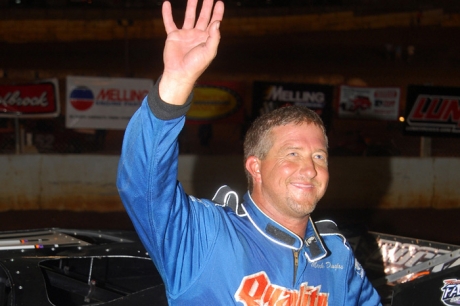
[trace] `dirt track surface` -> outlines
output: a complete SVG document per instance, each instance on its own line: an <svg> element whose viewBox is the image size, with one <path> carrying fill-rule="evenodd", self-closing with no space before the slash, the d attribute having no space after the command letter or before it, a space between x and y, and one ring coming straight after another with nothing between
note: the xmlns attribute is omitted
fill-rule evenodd
<svg viewBox="0 0 460 306"><path fill-rule="evenodd" d="M460 233L455 226L460 218L460 209L448 209L444 210L422 209L378 210L357 209L347 210L324 210L318 209L312 216L314 220L325 219L332 219L342 228L346 229L351 228L366 229L372 231L388 234L452 244L460 245ZM133 226L125 211L108 213L86 212L56 211L9 211L0 213L0 231L57 227L73 229L110 229L133 230Z"/></svg>

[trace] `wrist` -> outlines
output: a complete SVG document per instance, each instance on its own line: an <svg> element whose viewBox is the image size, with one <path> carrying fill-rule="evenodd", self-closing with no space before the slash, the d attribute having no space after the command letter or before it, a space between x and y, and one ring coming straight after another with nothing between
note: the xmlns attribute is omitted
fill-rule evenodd
<svg viewBox="0 0 460 306"><path fill-rule="evenodd" d="M164 72L160 81L159 86L159 95L161 99L165 102L169 104L179 105L183 105L187 100L190 94L193 90L195 82L191 82L190 80L171 76Z"/></svg>

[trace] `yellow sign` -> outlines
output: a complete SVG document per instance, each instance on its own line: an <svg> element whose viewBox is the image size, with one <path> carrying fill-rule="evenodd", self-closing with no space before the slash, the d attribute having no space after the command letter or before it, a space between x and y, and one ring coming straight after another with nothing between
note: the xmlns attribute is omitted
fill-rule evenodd
<svg viewBox="0 0 460 306"><path fill-rule="evenodd" d="M229 89L228 88L205 85L194 88L194 97L190 109L187 114L187 119L198 120L208 120L219 119L227 117L236 111L240 105L240 101L238 95Z"/></svg>

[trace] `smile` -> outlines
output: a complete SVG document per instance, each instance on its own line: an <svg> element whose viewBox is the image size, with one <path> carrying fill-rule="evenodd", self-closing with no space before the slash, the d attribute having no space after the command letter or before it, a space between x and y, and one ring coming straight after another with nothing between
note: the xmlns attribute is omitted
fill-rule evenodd
<svg viewBox="0 0 460 306"><path fill-rule="evenodd" d="M292 186L293 184L293 186L298 188L305 189L313 188L315 187L314 184L310 183L291 183Z"/></svg>

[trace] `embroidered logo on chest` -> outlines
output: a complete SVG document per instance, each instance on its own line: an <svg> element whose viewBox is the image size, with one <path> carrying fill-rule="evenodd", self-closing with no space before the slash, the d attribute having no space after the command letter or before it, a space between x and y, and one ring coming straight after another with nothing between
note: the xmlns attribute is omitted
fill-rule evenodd
<svg viewBox="0 0 460 306"><path fill-rule="evenodd" d="M235 295L235 299L247 306L269 305L278 306L327 306L329 294L320 292L321 286L308 286L308 283L301 284L299 290L288 289L271 283L265 272L261 272L244 277Z"/></svg>

